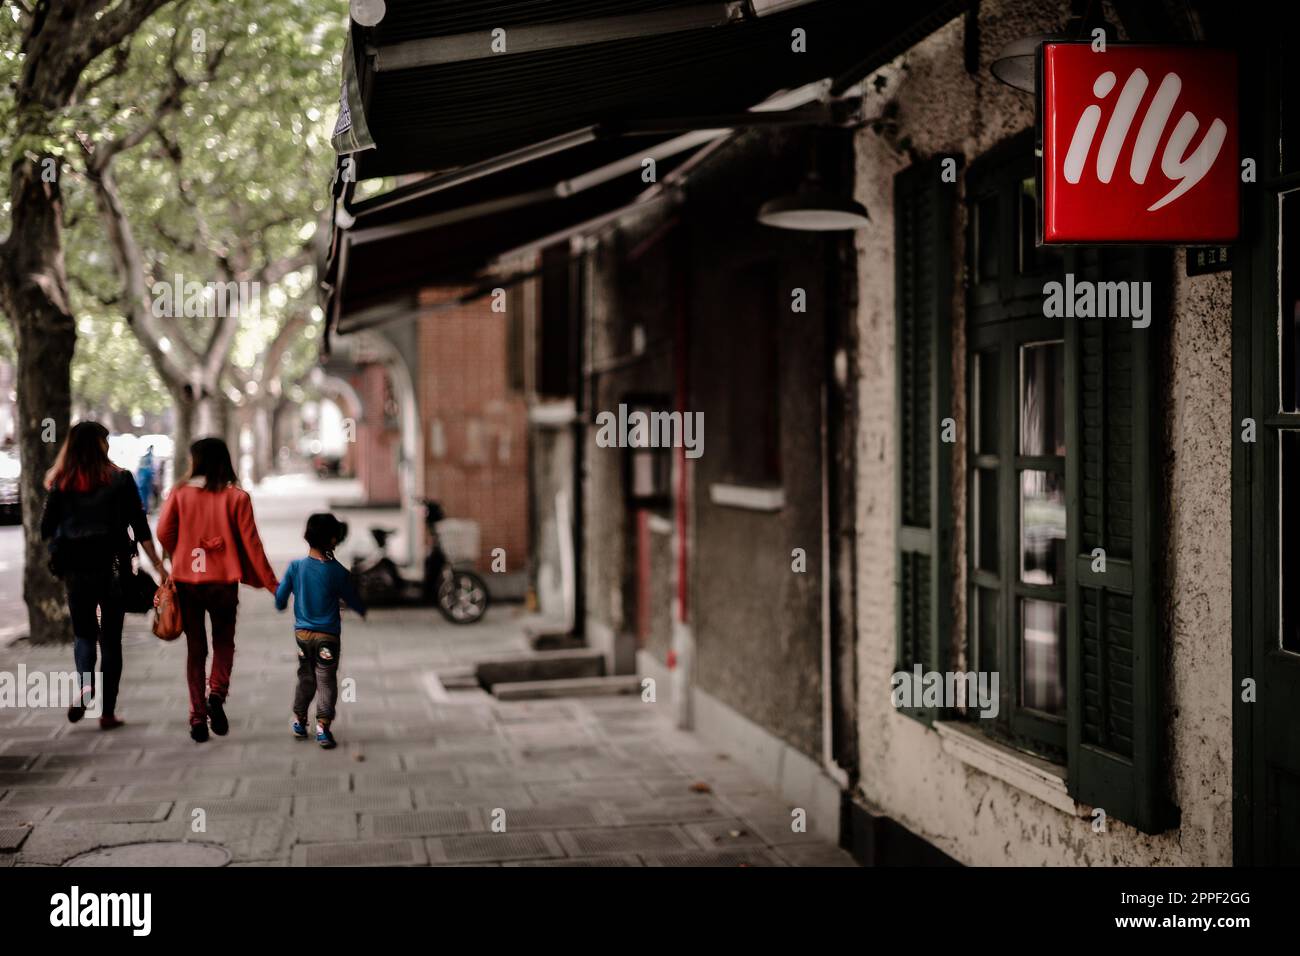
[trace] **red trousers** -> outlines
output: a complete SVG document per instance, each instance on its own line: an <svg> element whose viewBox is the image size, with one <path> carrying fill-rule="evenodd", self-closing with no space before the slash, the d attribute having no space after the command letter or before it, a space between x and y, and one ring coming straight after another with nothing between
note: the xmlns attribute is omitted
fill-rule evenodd
<svg viewBox="0 0 1300 956"><path fill-rule="evenodd" d="M190 725L204 724L207 720L207 697L209 693L224 701L228 693L235 648L234 641L238 600L238 584L198 584L177 582L177 596L188 647L186 673L190 700ZM206 617L211 617L213 659L210 679L206 675L207 641Z"/></svg>

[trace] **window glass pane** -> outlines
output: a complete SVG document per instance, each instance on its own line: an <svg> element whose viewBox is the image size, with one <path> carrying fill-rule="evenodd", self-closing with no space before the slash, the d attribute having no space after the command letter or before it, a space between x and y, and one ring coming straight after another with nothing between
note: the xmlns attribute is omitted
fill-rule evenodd
<svg viewBox="0 0 1300 956"><path fill-rule="evenodd" d="M1064 477L1054 472L1031 470L1021 472L1021 580L1026 584L1049 585L1063 583L1065 574L1066 550L1066 515Z"/></svg>
<svg viewBox="0 0 1300 956"><path fill-rule="evenodd" d="M1284 431L1281 435L1281 526L1280 530L1281 558L1281 580L1280 584L1281 606L1281 645L1285 650L1300 653L1300 432Z"/></svg>
<svg viewBox="0 0 1300 956"><path fill-rule="evenodd" d="M974 669L984 673L993 673L998 671L998 657L997 653L999 598L997 590L982 588L975 588L975 615L976 639L975 643L977 658Z"/></svg>
<svg viewBox="0 0 1300 956"><path fill-rule="evenodd" d="M1300 411L1300 192L1292 192L1281 196L1280 245L1280 334L1281 408L1286 411Z"/></svg>
<svg viewBox="0 0 1300 956"><path fill-rule="evenodd" d="M974 518L975 529L974 538L976 568L993 573L998 571L999 552L998 541L998 486L996 469L975 469Z"/></svg>
<svg viewBox="0 0 1300 956"><path fill-rule="evenodd" d="M976 405L974 418L976 430L974 445L976 454L996 454L998 437L998 352L983 352L976 355L973 392Z"/></svg>
<svg viewBox="0 0 1300 956"><path fill-rule="evenodd" d="M997 278L999 270L998 227L998 197L994 195L978 200L974 208L975 225L974 236L973 262L975 269L975 282L980 283Z"/></svg>
<svg viewBox="0 0 1300 956"><path fill-rule="evenodd" d="M1021 599L1021 617L1022 627L1020 704L1025 707L1031 708L1053 715L1063 716L1065 700L1063 658L1062 652L1065 638L1065 605L1060 603L1029 599Z"/></svg>
<svg viewBox="0 0 1300 956"><path fill-rule="evenodd" d="M1023 275L1030 275L1058 268L1061 261L1060 249L1052 247L1041 247L1037 245L1038 217L1037 179L1032 176L1021 180L1019 193L1018 252L1018 271Z"/></svg>
<svg viewBox="0 0 1300 956"><path fill-rule="evenodd" d="M1065 455L1064 347L1061 342L1025 345L1020 349L1021 369L1020 417L1021 421L1021 455L1053 455L1060 456Z"/></svg>

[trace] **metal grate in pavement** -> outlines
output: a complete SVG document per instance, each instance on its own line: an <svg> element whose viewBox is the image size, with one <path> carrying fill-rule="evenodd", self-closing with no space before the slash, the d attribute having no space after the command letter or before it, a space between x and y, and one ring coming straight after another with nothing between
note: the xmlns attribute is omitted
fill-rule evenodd
<svg viewBox="0 0 1300 956"><path fill-rule="evenodd" d="M623 828L565 831L558 835L560 842L571 855L576 856L610 853L645 852L664 852L696 849L695 844L679 830L671 827L627 827Z"/></svg>
<svg viewBox="0 0 1300 956"><path fill-rule="evenodd" d="M171 800L181 797L201 798L206 797L226 798L232 796L235 785L235 781L207 780L205 781L193 781L148 783L127 787L119 796L119 800L130 801Z"/></svg>
<svg viewBox="0 0 1300 956"><path fill-rule="evenodd" d="M767 867L785 865L768 851L759 849L745 850L733 849L716 852L703 851L647 855L643 857L647 866L660 867Z"/></svg>
<svg viewBox="0 0 1300 956"><path fill-rule="evenodd" d="M293 864L301 866L388 866L426 863L427 857L419 841L405 840L403 841L365 842L300 845L293 850Z"/></svg>
<svg viewBox="0 0 1300 956"><path fill-rule="evenodd" d="M527 805L530 801L530 797L526 789L521 785L483 785L472 787L439 787L425 788L417 792L416 796L420 806L435 808L446 806L480 806Z"/></svg>
<svg viewBox="0 0 1300 956"><path fill-rule="evenodd" d="M348 791L348 779L346 775L332 776L300 777L259 777L247 779L244 793L251 795L306 795L336 793Z"/></svg>
<svg viewBox="0 0 1300 956"><path fill-rule="evenodd" d="M0 771L0 788L12 787L53 786L64 782L69 773L69 770L51 770L29 771L14 770L16 771Z"/></svg>
<svg viewBox="0 0 1300 956"><path fill-rule="evenodd" d="M454 809L428 810L404 813L367 815L362 820L363 832L377 836L435 836L463 833L484 828L476 811L465 808Z"/></svg>
<svg viewBox="0 0 1300 956"><path fill-rule="evenodd" d="M64 808L53 817L51 822L90 821L115 822L156 822L165 818L171 806L170 801L160 803L131 803L68 807Z"/></svg>
<svg viewBox="0 0 1300 956"><path fill-rule="evenodd" d="M399 771L358 774L356 778L356 789L360 791L382 789L393 787L422 787L456 785L463 784L463 778L459 771L453 768L447 768L404 773Z"/></svg>
<svg viewBox="0 0 1300 956"><path fill-rule="evenodd" d="M31 827L19 826L17 827L0 827L0 850L11 852L18 850L31 831Z"/></svg>
<svg viewBox="0 0 1300 956"><path fill-rule="evenodd" d="M3 801L3 807L30 806L63 806L106 803L110 800L114 792L114 788L80 788L55 787L51 788L23 788L10 791Z"/></svg>
<svg viewBox="0 0 1300 956"><path fill-rule="evenodd" d="M488 834L448 837L430 841L430 850L437 862L464 862L556 857L563 857L563 852L555 837L547 833L486 833Z"/></svg>
<svg viewBox="0 0 1300 956"><path fill-rule="evenodd" d="M267 797L263 798L238 798L232 799L190 800L184 804L181 816L188 821L194 809L203 809L210 820L235 816L268 816L282 818L289 814L291 800L287 797Z"/></svg>

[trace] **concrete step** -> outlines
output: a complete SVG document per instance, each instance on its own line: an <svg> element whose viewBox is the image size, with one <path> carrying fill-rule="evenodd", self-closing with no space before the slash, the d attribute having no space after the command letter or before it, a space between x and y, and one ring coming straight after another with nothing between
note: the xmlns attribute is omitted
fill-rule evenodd
<svg viewBox="0 0 1300 956"><path fill-rule="evenodd" d="M499 683L492 687L493 696L502 701L512 701L547 698L628 695L641 693L641 678L636 675L607 676Z"/></svg>
<svg viewBox="0 0 1300 956"><path fill-rule="evenodd" d="M561 679L599 677L604 674L604 655L597 650L585 649L546 651L523 655L507 655L479 660L475 665L475 674L480 684L490 689L499 684Z"/></svg>

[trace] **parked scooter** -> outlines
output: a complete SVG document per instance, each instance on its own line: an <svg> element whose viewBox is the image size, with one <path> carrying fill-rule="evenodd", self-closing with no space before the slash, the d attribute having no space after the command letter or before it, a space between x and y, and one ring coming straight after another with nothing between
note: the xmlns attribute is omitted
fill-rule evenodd
<svg viewBox="0 0 1300 956"><path fill-rule="evenodd" d="M377 549L367 557L354 559L351 571L355 585L363 601L370 606L417 605L436 605L447 620L455 624L472 624L481 619L487 610L489 599L486 584L477 574L450 561L441 547L437 524L446 517L438 502L425 500L425 523L431 542L424 564L424 581L413 581L405 578L387 552L387 542L397 529L372 526L370 530Z"/></svg>

